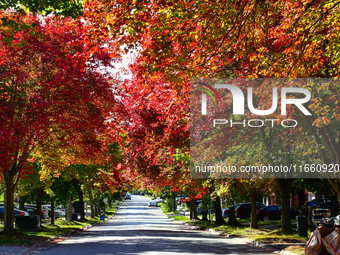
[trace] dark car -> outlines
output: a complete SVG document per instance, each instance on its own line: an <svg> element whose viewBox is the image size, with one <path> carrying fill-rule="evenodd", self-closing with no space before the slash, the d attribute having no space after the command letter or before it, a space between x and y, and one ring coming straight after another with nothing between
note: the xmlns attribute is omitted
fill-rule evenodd
<svg viewBox="0 0 340 255"><path fill-rule="evenodd" d="M333 200L324 200L318 202L313 210L312 215L312 221L314 225L314 226L318 226L321 223L325 225L333 225L332 220L332 219L338 215L339 215L339 201ZM330 221L326 224L324 224L328 221Z"/></svg>
<svg viewBox="0 0 340 255"><path fill-rule="evenodd" d="M239 204L237 208L235 208L235 213L236 217L242 219L249 218L251 215L251 203L249 202L247 203L243 203ZM264 207L265 207L265 205L261 203L256 202L256 210L260 209Z"/></svg>
<svg viewBox="0 0 340 255"><path fill-rule="evenodd" d="M33 207L25 207L25 211L27 211L28 212L30 216L37 215L37 208Z"/></svg>
<svg viewBox="0 0 340 255"><path fill-rule="evenodd" d="M318 200L317 199L313 199L313 200L308 201L300 207L300 212L301 210L302 214L306 215L307 208L312 208L316 206L318 202Z"/></svg>
<svg viewBox="0 0 340 255"><path fill-rule="evenodd" d="M257 219L265 221L272 220L280 220L281 218L281 206L279 205L269 205L271 206L266 206L262 208L257 210L256 215L257 213ZM290 210L291 219L293 219L300 214L300 212L299 210L291 209Z"/></svg>
<svg viewBox="0 0 340 255"><path fill-rule="evenodd" d="M19 215L24 216L29 216L29 213L28 212L16 209L14 209L14 214L15 216ZM0 208L0 220L4 220L4 208L2 205Z"/></svg>
<svg viewBox="0 0 340 255"><path fill-rule="evenodd" d="M230 217L229 216L229 208L223 208L224 209L221 209L223 219L224 218Z"/></svg>
<svg viewBox="0 0 340 255"><path fill-rule="evenodd" d="M224 208L220 210L222 211L222 217L225 218L229 217L229 208ZM241 203L238 203L234 204L234 208L236 211L237 208Z"/></svg>

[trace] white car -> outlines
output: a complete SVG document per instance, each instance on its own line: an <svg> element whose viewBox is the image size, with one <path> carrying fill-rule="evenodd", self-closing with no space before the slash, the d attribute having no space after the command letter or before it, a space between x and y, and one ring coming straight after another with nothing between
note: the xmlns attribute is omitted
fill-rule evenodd
<svg viewBox="0 0 340 255"><path fill-rule="evenodd" d="M157 197L156 200L157 203L162 203L163 202L161 198L159 197Z"/></svg>
<svg viewBox="0 0 340 255"><path fill-rule="evenodd" d="M54 218L59 218L65 216L65 213L60 210L61 209L56 209L54 205ZM49 217L51 217L51 205L42 205L45 207L49 210Z"/></svg>
<svg viewBox="0 0 340 255"><path fill-rule="evenodd" d="M150 200L149 203L148 207L149 205L149 207L154 206L158 207L158 204L156 200Z"/></svg>

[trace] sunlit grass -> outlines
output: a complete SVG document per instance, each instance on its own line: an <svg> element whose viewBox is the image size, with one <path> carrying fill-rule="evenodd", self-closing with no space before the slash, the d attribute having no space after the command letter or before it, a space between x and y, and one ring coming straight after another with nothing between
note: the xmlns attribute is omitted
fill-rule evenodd
<svg viewBox="0 0 340 255"><path fill-rule="evenodd" d="M176 210L174 213L173 210L168 210L166 207L165 203L161 203L160 206L160 207L164 214L168 215L180 213Z"/></svg>
<svg viewBox="0 0 340 255"><path fill-rule="evenodd" d="M169 218L173 218L175 220L182 221L186 222L184 221L188 221L191 219L189 217L183 216L169 216Z"/></svg>
<svg viewBox="0 0 340 255"><path fill-rule="evenodd" d="M216 225L215 222L207 221L189 221L188 224L201 227L203 229L212 229L216 231L220 231L226 235L230 234L231 235L246 237L249 239L256 241L263 241L284 242L288 242L292 243L297 242L305 242L309 239L307 237L299 237L296 230L286 231L278 227L273 229L270 225L270 223L266 222L264 223L262 228L258 229L252 229L247 225L243 225L238 227L234 227L226 225ZM271 224L276 225L281 223L279 221L271 221ZM313 230L311 227L308 231L308 236L309 236ZM241 223L245 223L246 220L240 220ZM258 221L259 225L261 225L262 221ZM294 219L292 223L295 221Z"/></svg>
<svg viewBox="0 0 340 255"><path fill-rule="evenodd" d="M53 226L50 222L42 226L41 229L31 230L25 230L25 231L14 229L10 231L0 231L0 245L17 245L15 246L25 245L29 246L33 244L38 241L44 241L58 237L70 232L74 231L79 230L85 227L100 223L101 221L99 216L95 216L94 218L87 218L83 221L81 220L67 221L63 218L55 220L55 224ZM111 217L116 211L118 209L119 203L109 208L106 209L106 218ZM4 225L0 225L1 229Z"/></svg>

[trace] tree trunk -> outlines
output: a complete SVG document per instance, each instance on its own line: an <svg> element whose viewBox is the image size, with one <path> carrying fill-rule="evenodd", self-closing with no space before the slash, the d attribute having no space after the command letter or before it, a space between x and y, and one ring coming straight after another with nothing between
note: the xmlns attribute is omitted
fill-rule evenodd
<svg viewBox="0 0 340 255"><path fill-rule="evenodd" d="M85 220L85 213L84 202L83 193L81 189L80 188L79 194L80 210L80 218L81 220Z"/></svg>
<svg viewBox="0 0 340 255"><path fill-rule="evenodd" d="M211 203L211 199L209 195L205 194L202 198L202 202L201 206L202 210L202 221L208 221L208 211L207 204L208 202Z"/></svg>
<svg viewBox="0 0 340 255"><path fill-rule="evenodd" d="M42 212L41 208L42 204L42 194L43 190L42 188L38 188L37 191L37 198L36 202L37 206L37 215L41 216L40 217L42 216Z"/></svg>
<svg viewBox="0 0 340 255"><path fill-rule="evenodd" d="M54 225L55 221L54 212L54 199L52 196L51 201L51 225Z"/></svg>
<svg viewBox="0 0 340 255"><path fill-rule="evenodd" d="M226 224L222 216L221 206L220 201L220 197L218 196L217 195L216 200L213 201L214 205L215 215L215 223L219 225L223 225Z"/></svg>
<svg viewBox="0 0 340 255"><path fill-rule="evenodd" d="M251 187L250 190L251 207L251 228L254 229L258 229L258 223L256 213L257 208L256 205L256 189L253 187Z"/></svg>
<svg viewBox="0 0 340 255"><path fill-rule="evenodd" d="M176 199L176 192L177 194L176 190L174 193L173 191L173 212L175 213L177 208Z"/></svg>
<svg viewBox="0 0 340 255"><path fill-rule="evenodd" d="M67 206L67 217L66 217L68 221L71 221L72 219L72 198L70 194L68 199Z"/></svg>
<svg viewBox="0 0 340 255"><path fill-rule="evenodd" d="M202 204L202 221L208 221L208 216L207 218L208 212L208 211L206 207L204 209Z"/></svg>
<svg viewBox="0 0 340 255"><path fill-rule="evenodd" d="M191 200L190 203L190 219L194 219L194 213L193 215L194 211L193 204L193 200Z"/></svg>
<svg viewBox="0 0 340 255"><path fill-rule="evenodd" d="M14 193L15 187L18 181L20 172L19 173L19 168L22 162L26 162L28 157L28 155L27 151L23 151L22 156L18 158L19 152L16 153L14 162L11 168L8 172L3 172L4 180L4 229L5 231L9 231L13 229L14 225Z"/></svg>
<svg viewBox="0 0 340 255"><path fill-rule="evenodd" d="M94 203L92 194L92 190L88 188L87 191L88 189L89 198L90 202L91 218L94 218L95 214L94 207Z"/></svg>
<svg viewBox="0 0 340 255"><path fill-rule="evenodd" d="M19 210L24 210L25 208L24 207L26 200L26 196L21 196L19 199Z"/></svg>
<svg viewBox="0 0 340 255"><path fill-rule="evenodd" d="M17 169L17 167L13 166L11 170L9 172L5 172L3 173L4 177L4 224L4 230L12 230L14 227L14 192L19 176L19 172Z"/></svg>
<svg viewBox="0 0 340 255"><path fill-rule="evenodd" d="M278 182L279 189L281 196L281 216L282 228L285 230L292 230L291 220L290 209L289 198L290 200L290 191L292 180L293 179L277 179L277 184Z"/></svg>
<svg viewBox="0 0 340 255"><path fill-rule="evenodd" d="M315 118L314 116L308 116L302 115L306 123L309 127L316 141L317 145L323 164L329 164L328 159L325 150L322 148L326 148L329 153L331 158L331 162L335 165L340 163L340 130L337 135L338 135L337 140L328 126L323 126L318 128L318 134L313 125ZM334 173L333 176L326 172L327 179L331 185L336 191L338 196L338 201L340 198L340 179L339 173ZM323 146L323 142L326 144L326 147ZM321 143L321 137L323 141ZM339 211L340 209L340 203L339 205Z"/></svg>
<svg viewBox="0 0 340 255"><path fill-rule="evenodd" d="M97 193L95 206L96 208L95 207L96 212L96 216L100 215L101 214L100 201L100 195L98 194Z"/></svg>
<svg viewBox="0 0 340 255"><path fill-rule="evenodd" d="M94 212L95 216L98 216L99 212L98 212L97 197L95 197L94 202Z"/></svg>
<svg viewBox="0 0 340 255"><path fill-rule="evenodd" d="M196 198L194 201L194 206L193 204L194 210L194 219L199 220L197 213L197 207Z"/></svg>
<svg viewBox="0 0 340 255"><path fill-rule="evenodd" d="M196 219L196 220L198 219L197 214L196 203L196 199L192 199L190 202L190 219Z"/></svg>
<svg viewBox="0 0 340 255"><path fill-rule="evenodd" d="M305 194L304 189L300 189L297 191L298 197L298 204L299 202L298 207L300 208L305 202Z"/></svg>
<svg viewBox="0 0 340 255"><path fill-rule="evenodd" d="M229 212L228 221L227 225L232 226L241 226L241 225L237 220L235 214L235 208L236 207L232 206L228 208Z"/></svg>
<svg viewBox="0 0 340 255"><path fill-rule="evenodd" d="M14 185L13 180L8 173L4 173L5 186L4 189L4 230L10 230L14 228Z"/></svg>

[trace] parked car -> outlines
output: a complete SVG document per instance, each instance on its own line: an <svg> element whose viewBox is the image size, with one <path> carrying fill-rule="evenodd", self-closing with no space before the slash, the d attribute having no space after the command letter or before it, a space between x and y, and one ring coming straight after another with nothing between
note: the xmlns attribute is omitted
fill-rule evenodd
<svg viewBox="0 0 340 255"><path fill-rule="evenodd" d="M247 203L242 203L237 206L237 208L235 208L235 213L236 217L242 219L249 218L251 215L251 203L249 202ZM256 203L256 210L260 209L264 207L265 207L265 205L261 203L257 202Z"/></svg>
<svg viewBox="0 0 340 255"><path fill-rule="evenodd" d="M131 195L130 194L126 194L125 199L126 200L131 200Z"/></svg>
<svg viewBox="0 0 340 255"><path fill-rule="evenodd" d="M221 209L222 213L222 217L225 218L229 217L229 208L223 208ZM241 203L238 203L234 204L234 208L236 211L237 208Z"/></svg>
<svg viewBox="0 0 340 255"><path fill-rule="evenodd" d="M49 209L46 205L42 205L42 213L43 211L44 215L47 215L47 218L50 218L50 207Z"/></svg>
<svg viewBox="0 0 340 255"><path fill-rule="evenodd" d="M62 216L66 216L66 209L63 207L65 206L59 205L58 208L61 212L62 214Z"/></svg>
<svg viewBox="0 0 340 255"><path fill-rule="evenodd" d="M318 200L317 199L313 199L313 200L308 201L300 207L300 211L301 211L303 215L306 215L307 208L316 207L316 206L318 202Z"/></svg>
<svg viewBox="0 0 340 255"><path fill-rule="evenodd" d="M144 193L142 192L141 191L140 196L144 196Z"/></svg>
<svg viewBox="0 0 340 255"><path fill-rule="evenodd" d="M35 204L25 204L24 206L24 210L28 212L29 212L30 215L37 215L37 205ZM48 219L49 217L47 210L43 210L43 206L42 206L40 218L43 219Z"/></svg>
<svg viewBox="0 0 340 255"><path fill-rule="evenodd" d="M222 215L222 217L225 218L229 217L229 208L223 208L221 209Z"/></svg>
<svg viewBox="0 0 340 255"><path fill-rule="evenodd" d="M149 207L154 206L158 207L158 204L156 200L150 200L148 204Z"/></svg>
<svg viewBox="0 0 340 255"><path fill-rule="evenodd" d="M266 206L256 211L257 217L260 220L266 221L271 220L280 220L281 218L281 206L279 205L269 205L271 206ZM290 209L290 214L292 219L293 219L300 214L300 210Z"/></svg>
<svg viewBox="0 0 340 255"><path fill-rule="evenodd" d="M47 205L41 205L42 217L42 219L46 219L50 218L49 215L50 209L45 206ZM25 206L29 207L33 207L37 208L37 205L35 204L25 204Z"/></svg>
<svg viewBox="0 0 340 255"><path fill-rule="evenodd" d="M202 214L203 209L202 208L202 202L200 202L197 206L197 214ZM208 203L208 205L207 206L208 212L209 214L209 209L211 209L211 213L214 213L214 208L213 203L210 203L210 208Z"/></svg>
<svg viewBox="0 0 340 255"><path fill-rule="evenodd" d="M321 223L327 226L332 226L334 223L334 219L338 214L339 216L339 201L325 200L317 203L315 208L313 210L312 215L312 219L313 225L317 227L320 223Z"/></svg>
<svg viewBox="0 0 340 255"><path fill-rule="evenodd" d="M66 209L63 205L59 205L58 208L62 213L63 216L66 216L67 212L67 207ZM73 206L72 207L72 214L75 214L75 210Z"/></svg>
<svg viewBox="0 0 340 255"><path fill-rule="evenodd" d="M14 210L14 214L15 216L19 215L24 216L29 216L30 214L28 212L20 210L15 208ZM3 220L4 220L4 206L0 206L0 219Z"/></svg>
<svg viewBox="0 0 340 255"><path fill-rule="evenodd" d="M30 216L37 215L37 208L35 207L28 207L26 206L24 207L26 212L28 212Z"/></svg>
<svg viewBox="0 0 340 255"><path fill-rule="evenodd" d="M56 209L54 205L54 218L60 218L65 216L65 215L60 209ZM48 214L50 218L51 216L51 205L44 205L49 211Z"/></svg>

